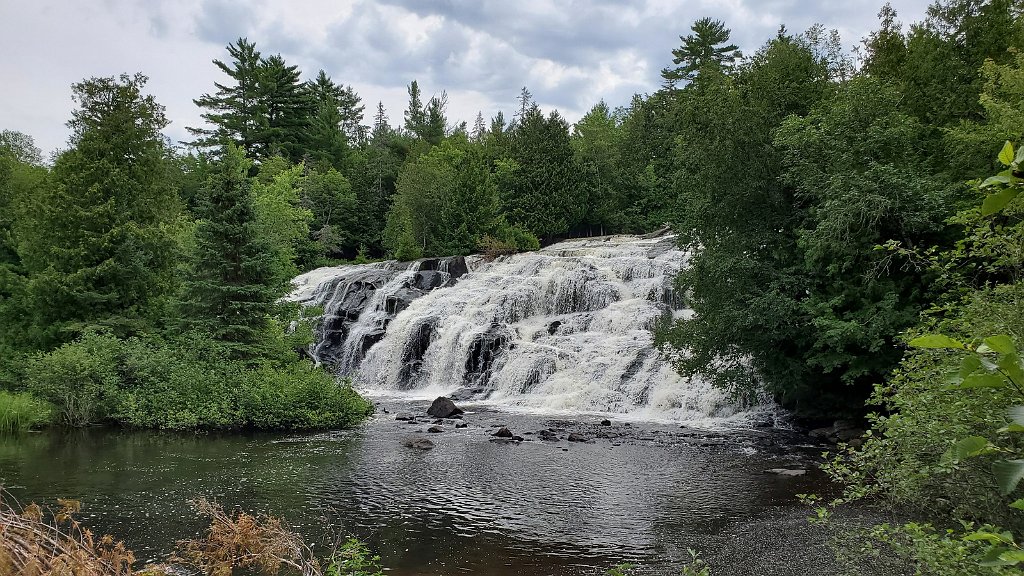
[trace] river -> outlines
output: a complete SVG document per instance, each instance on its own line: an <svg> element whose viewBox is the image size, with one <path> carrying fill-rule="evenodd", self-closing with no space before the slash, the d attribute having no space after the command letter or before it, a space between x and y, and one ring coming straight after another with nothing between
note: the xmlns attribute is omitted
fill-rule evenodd
<svg viewBox="0 0 1024 576"><path fill-rule="evenodd" d="M162 560L172 550L175 540L195 536L203 525L185 502L203 496L228 506L278 515L320 546L339 536L354 535L369 543L395 575L472 574L485 575L598 574L621 561L635 563L641 574L678 574L689 547L704 551L719 574L818 574L827 552L813 531L802 519L808 513L794 495L827 489L822 476L809 465L822 448L801 445L801 436L779 430L750 428L694 429L671 424L614 419L611 426L601 426L599 417L566 418L496 410L486 405L467 404L463 430L447 422L442 433L426 434L425 403L381 398L377 415L355 430L318 434L262 434L190 435L97 429L67 432L54 431L0 438L0 482L20 500L53 503L58 496L82 499L84 524L124 538L142 560ZM505 425L526 439L520 443L491 442L496 425ZM403 446L405 438L429 437L437 445L427 452ZM787 467L810 468L805 476L783 477L764 470ZM540 441L534 432L554 428L561 441ZM394 419L396 413L421 414L418 424ZM592 441L570 443L563 438L575 430Z"/></svg>

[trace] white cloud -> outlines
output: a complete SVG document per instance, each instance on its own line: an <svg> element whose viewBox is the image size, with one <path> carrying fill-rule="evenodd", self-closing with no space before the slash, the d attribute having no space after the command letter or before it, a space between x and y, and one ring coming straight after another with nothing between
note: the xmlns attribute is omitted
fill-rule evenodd
<svg viewBox="0 0 1024 576"><path fill-rule="evenodd" d="M311 77L322 67L337 81L352 85L364 99L368 123L378 100L384 103L393 124L401 123L408 83L416 78L427 95L447 90L451 119L472 121L479 109L488 118L500 110L511 111L520 88L527 85L542 106L555 107L573 121L602 96L611 106L626 104L632 93L654 91L660 83L659 72L694 20L707 15L724 20L745 53L752 53L784 23L794 32L818 22L841 31L845 45L852 46L872 29L881 0L822 3L791 0L648 0L635 2L530 0L511 2L392 0L293 0L288 2L216 0L74 2L70 0L40 0L0 3L0 36L5 57L0 64L4 85L0 92L0 128L28 132L45 151L62 146L68 134L64 125L72 109L69 85L86 77L140 71L150 76L149 88L174 121L167 134L174 139L186 139L185 126L196 125L201 117L191 99L213 90L213 81L222 79L210 60L225 57L224 45L244 35L266 54L280 53ZM895 3L904 23L921 19L928 0L906 0Z"/></svg>

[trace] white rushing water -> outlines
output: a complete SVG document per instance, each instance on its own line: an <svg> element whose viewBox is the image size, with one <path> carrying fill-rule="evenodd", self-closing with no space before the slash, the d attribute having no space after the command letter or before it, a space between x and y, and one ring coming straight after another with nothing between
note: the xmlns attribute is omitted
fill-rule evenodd
<svg viewBox="0 0 1024 576"><path fill-rule="evenodd" d="M686 314L671 284L688 257L674 247L674 237L648 238L616 236L565 241L536 252L500 257L490 262L479 258L429 260L409 264L387 263L319 269L297 278L292 299L324 307L325 319L312 354L342 375L352 377L359 388L372 394L429 397L454 394L457 398L540 412L595 412L619 414L633 418L697 422L709 419L742 421L753 412L730 401L723 392L700 380L681 377L653 345L653 330L661 318Z"/></svg>

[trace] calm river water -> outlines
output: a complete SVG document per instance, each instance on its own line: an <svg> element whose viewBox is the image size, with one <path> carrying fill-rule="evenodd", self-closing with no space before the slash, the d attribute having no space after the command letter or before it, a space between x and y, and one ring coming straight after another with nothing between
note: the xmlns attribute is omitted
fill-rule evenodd
<svg viewBox="0 0 1024 576"><path fill-rule="evenodd" d="M428 419L414 425L394 418L396 411L423 414L425 404L383 403L387 409L356 430L328 434L189 435L101 430L38 433L0 439L0 482L19 499L48 503L61 496L83 501L82 520L94 529L124 538L142 560L164 559L178 539L195 535L203 525L185 502L198 496L214 499L226 506L276 514L315 541L352 534L368 542L394 574L469 574L492 575L597 574L620 562L638 563L640 573L678 574L688 547L704 550L721 574L774 572L790 575L817 573L812 559L824 553L819 549L794 552L792 540L815 539L794 494L826 489L818 471L791 478L764 473L764 469L806 465L822 449L798 446L799 437L771 430L700 431L664 424L614 422L612 426L599 426L600 417L577 416L572 421L544 416L506 413L483 408L467 411L464 430L447 423L441 434L427 434ZM544 442L527 433L554 427L562 437L574 430L594 439L592 443ZM492 443L490 434L499 423L528 438L520 444ZM402 446L408 437L429 437L437 446L427 452Z"/></svg>

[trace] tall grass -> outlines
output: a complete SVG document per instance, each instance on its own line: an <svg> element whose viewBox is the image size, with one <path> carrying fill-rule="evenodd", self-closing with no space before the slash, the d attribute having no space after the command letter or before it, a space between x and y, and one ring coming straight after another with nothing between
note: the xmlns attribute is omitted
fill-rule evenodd
<svg viewBox="0 0 1024 576"><path fill-rule="evenodd" d="M23 432L32 428L43 426L51 422L53 411L52 406L28 393L14 393L0 390L0 433L12 433Z"/></svg>

